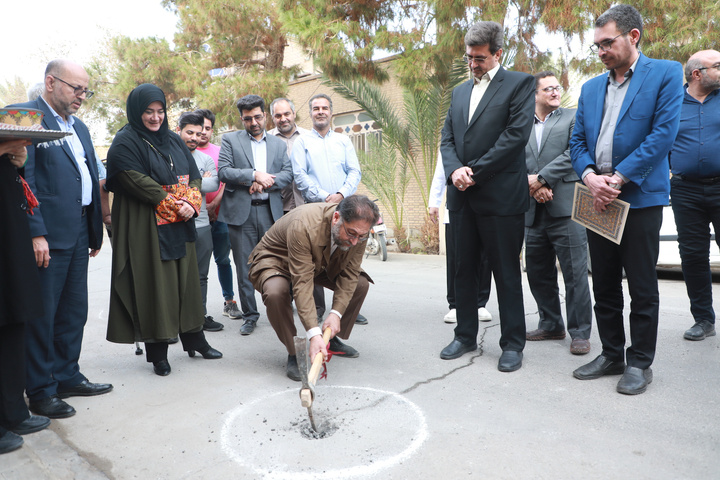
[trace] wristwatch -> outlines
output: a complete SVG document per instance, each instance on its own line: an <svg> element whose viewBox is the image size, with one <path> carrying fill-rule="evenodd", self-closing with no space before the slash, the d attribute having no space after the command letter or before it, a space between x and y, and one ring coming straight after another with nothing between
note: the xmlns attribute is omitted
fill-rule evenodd
<svg viewBox="0 0 720 480"><path fill-rule="evenodd" d="M537 177L537 181L543 185L543 186L547 186L547 182L542 176L538 174Z"/></svg>

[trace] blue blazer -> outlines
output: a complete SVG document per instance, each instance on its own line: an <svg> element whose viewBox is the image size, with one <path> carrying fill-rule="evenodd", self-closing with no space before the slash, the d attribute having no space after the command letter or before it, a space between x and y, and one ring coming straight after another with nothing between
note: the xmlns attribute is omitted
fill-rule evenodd
<svg viewBox="0 0 720 480"><path fill-rule="evenodd" d="M79 234L82 221L88 221L89 243L90 249L100 249L103 238L102 217L97 165L94 148L88 129L84 123L75 117L74 128L85 150L86 162L92 181L92 200L86 216L82 217L82 187L81 174L68 143L64 141L59 145L52 143L47 148L34 145L27 148L28 160L24 168L25 178L40 204L39 208L34 210L34 215L28 217L32 237L45 236L50 249L70 249L76 244ZM59 130L59 126L51 111L45 102L39 98L34 101L14 105L10 107L39 109L45 113L41 125L48 130Z"/></svg>
<svg viewBox="0 0 720 480"><path fill-rule="evenodd" d="M639 58L620 111L613 138L613 169L629 179L629 183L623 186L619 198L630 203L632 209L669 204L669 164L668 155L678 131L683 97L683 78L682 67L678 62L651 59L641 54ZM601 126L609 73L591 79L583 85L579 100L574 131L570 143L573 168L580 177L587 167L594 168L596 145Z"/></svg>

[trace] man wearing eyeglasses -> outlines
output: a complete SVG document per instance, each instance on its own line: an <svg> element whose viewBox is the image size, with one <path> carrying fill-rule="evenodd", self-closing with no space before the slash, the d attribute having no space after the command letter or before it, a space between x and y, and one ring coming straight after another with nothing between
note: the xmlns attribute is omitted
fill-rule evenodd
<svg viewBox="0 0 720 480"><path fill-rule="evenodd" d="M682 97L681 65L677 62L649 59L638 51L643 29L642 17L636 9L627 5L617 5L596 19L593 48L609 72L585 83L582 88L571 145L572 166L593 195L594 208L601 213L616 198L628 202L630 207L621 243L617 244L591 231L587 232L593 272L594 309L603 352L595 360L575 370L573 374L577 379L588 380L607 375L623 375L615 388L620 394L642 394L652 380L652 366L657 340L659 301L656 267L659 251L659 232L662 221L662 209L669 201L669 172L668 155L678 130ZM631 300L629 317L631 345L625 350L622 273L624 268Z"/></svg>
<svg viewBox="0 0 720 480"><path fill-rule="evenodd" d="M575 110L560 107L562 88L552 71L536 73L535 118L533 130L525 150L529 189L532 198L529 209L525 215L525 256L528 283L538 307L539 321L537 329L527 332L526 337L527 341L563 340L566 336L560 303L556 263L557 258L562 270L565 287L565 301L567 317L567 333L571 335L570 353L577 355L587 354L590 350L590 338L592 319L592 308L587 275L587 239L585 228L571 219L574 188L579 179L571 165L569 143L575 122Z"/></svg>
<svg viewBox="0 0 720 480"><path fill-rule="evenodd" d="M510 372L521 369L526 330L519 259L524 235L524 216L529 204L527 171L525 163L525 147L532 129L534 109L534 78L528 74L506 70L500 65L504 29L496 22L479 22L471 27L465 37L465 57L473 78L455 89L442 133L441 150L444 170L448 184L447 203L456 244L455 292L457 320L453 341L444 348L439 356L443 359L454 359L477 349L477 337L479 330L477 307L477 266L482 260L481 250L487 256L495 282L500 314L500 345L502 352L498 364L499 371Z"/></svg>
<svg viewBox="0 0 720 480"><path fill-rule="evenodd" d="M228 224L230 241L237 273L239 295L244 322L240 330L241 335L248 335L253 332L259 317L254 288L248 277L248 257L265 233L283 214L281 190L292 181L292 171L285 144L275 136L266 134L265 101L257 95L247 95L238 100L237 105L245 129L223 135L218 163L218 177L225 185L217 220Z"/></svg>
<svg viewBox="0 0 720 480"><path fill-rule="evenodd" d="M337 356L358 357L358 351L338 339L348 339L368 291L370 279L361 268L365 245L371 228L379 219L379 210L375 203L361 195L350 195L339 203L319 202L298 206L275 223L252 252L249 260L251 264L249 275L254 286L262 295L269 321L288 352L286 375L297 382L301 379L296 356L305 352L296 352L293 337L297 334L291 303L294 298L300 320L309 340L309 354L312 359L321 351L327 360L328 349ZM324 345L316 314L313 289L316 284L333 291L332 308L322 325L323 330L330 328L332 336L328 347Z"/></svg>
<svg viewBox="0 0 720 480"><path fill-rule="evenodd" d="M680 128L671 152L670 161L672 174L671 183L672 206L675 217L684 278L695 324L684 333L684 339L698 341L715 335L715 314L712 304L712 279L709 261L710 223L714 228L716 242L720 242L720 149L720 52L713 50L705 50L696 53L690 57L685 67L686 86L683 99Z"/></svg>
<svg viewBox="0 0 720 480"><path fill-rule="evenodd" d="M309 102L309 111L313 125L313 129L296 140L293 146L291 157L295 182L307 203L315 202L336 203L356 192L361 178L361 171L355 150L349 138L344 134L332 131L332 100L328 95L321 93L313 96ZM316 286L315 293L317 316L321 318L326 312L324 289L320 286ZM358 315L357 323L368 324L364 316Z"/></svg>
<svg viewBox="0 0 720 480"><path fill-rule="evenodd" d="M95 257L101 248L103 236L101 204L96 156L89 132L84 123L74 116L85 100L94 94L88 88L89 76L81 66L68 60L54 60L48 64L45 73L44 92L36 100L14 106L39 109L44 112L43 127L50 130L61 130L73 133L57 142L28 147L28 158L25 168L25 178L41 205L28 217L41 283L39 294L44 305L45 315L28 323L26 331L27 361L27 393L30 411L51 418L65 418L76 414L75 409L61 399L73 396L94 396L112 391L113 385L92 383L80 372L79 361L88 308L87 271L90 257Z"/></svg>

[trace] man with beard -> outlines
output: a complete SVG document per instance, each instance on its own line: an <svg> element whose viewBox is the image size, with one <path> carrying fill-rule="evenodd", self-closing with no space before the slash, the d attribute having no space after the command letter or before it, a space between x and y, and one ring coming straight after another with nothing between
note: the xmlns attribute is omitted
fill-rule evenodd
<svg viewBox="0 0 720 480"><path fill-rule="evenodd" d="M711 222L717 236L720 232L720 159L717 153L720 149L720 110L717 105L720 100L720 51L706 50L692 54L685 67L685 77L687 82L684 94L679 131L670 156L672 174L671 185L671 198L678 234L679 248L682 260L682 268L695 324L683 334L685 339L698 341L715 334L715 315L712 305L712 279L709 261L710 226Z"/></svg>
<svg viewBox="0 0 720 480"><path fill-rule="evenodd" d="M111 384L90 382L80 371L79 361L88 314L88 296L87 275L90 257L95 257L101 248L103 235L100 190L95 152L89 130L75 114L93 93L88 88L90 79L83 66L68 60L53 60L46 66L44 93L34 101L13 106L17 108L32 108L44 111L42 127L72 133L61 141L39 146L28 146L28 159L24 169L26 181L41 205L28 218L36 262L40 276L38 299L44 306L44 315L28 322L26 332L27 362L27 380L26 389L30 412L51 418L66 418L75 414L76 410L62 399L75 396L93 396L108 393L114 388Z"/></svg>
<svg viewBox="0 0 720 480"><path fill-rule="evenodd" d="M197 234L196 246L198 266L204 311L205 315L203 330L213 332L222 330L224 325L214 320L212 316L207 316L207 287L209 266L213 248L213 241L206 200L206 193L215 192L219 189L219 181L216 167L213 158L201 152L197 148L202 137L204 128L204 117L196 112L186 112L180 116L178 124L178 133L190 151L202 177L202 185L200 190L202 195L202 202L199 216L194 220Z"/></svg>
<svg viewBox="0 0 720 480"><path fill-rule="evenodd" d="M356 153L351 141L346 135L333 131L331 127L332 115L332 101L328 95L321 93L312 97L308 103L313 126L312 131L300 136L293 146L291 158L294 180L305 201L309 203L315 202L338 203L344 198L355 193L362 177ZM326 311L324 290L317 286L314 293L317 317L322 318ZM364 316L358 315L357 323L364 325L368 323Z"/></svg>
<svg viewBox="0 0 720 480"><path fill-rule="evenodd" d="M313 203L299 206L277 221L268 231L250 255L250 279L253 285L262 295L269 320L288 353L287 376L298 382L300 378L293 338L297 334L291 303L294 298L299 316L310 342L309 354L312 359L319 351L327 358L327 349L323 342L315 311L313 289L316 284L333 291L332 309L323 324L323 329L330 328L332 333L329 348L337 356L358 357L357 350L339 341L338 337L348 339L369 287L370 278L361 270L361 263L369 231L379 218L379 211L376 205L365 196L351 195L338 203Z"/></svg>
<svg viewBox="0 0 720 480"><path fill-rule="evenodd" d="M286 98L277 98L270 103L270 111L275 127L267 132L276 136L285 142L287 146L287 152L290 156L295 141L299 136L310 132L309 131L296 125L296 118L295 107L292 101ZM282 190L283 210L285 214L294 208L305 203L301 193L294 181Z"/></svg>
<svg viewBox="0 0 720 480"><path fill-rule="evenodd" d="M623 375L615 388L619 393L631 395L643 393L654 376L651 369L656 349L659 311L659 295L656 268L659 251L659 233L662 221L662 210L669 200L669 170L668 155L678 130L682 97L681 65L676 62L647 58L638 49L643 30L643 17L633 6L617 5L604 12L595 22L593 49L609 72L583 84L570 145L573 167L593 196L593 205L596 211L603 211L616 197L630 204L620 245L592 231L587 232L593 275L594 308L598 332L602 343L602 353L595 360L575 370L572 375L581 380L589 380L608 375ZM631 345L626 349L622 270L626 273L628 290L631 298L629 318Z"/></svg>
<svg viewBox="0 0 720 480"><path fill-rule="evenodd" d="M285 144L275 136L266 135L265 101L257 95L246 95L237 102L237 107L241 115L245 130L224 134L219 157L219 179L226 184L217 220L228 224L230 241L237 272L238 285L244 322L240 329L241 335L248 335L252 333L259 318L253 286L248 278L248 256L272 224L283 216L280 190L292 182L292 171Z"/></svg>

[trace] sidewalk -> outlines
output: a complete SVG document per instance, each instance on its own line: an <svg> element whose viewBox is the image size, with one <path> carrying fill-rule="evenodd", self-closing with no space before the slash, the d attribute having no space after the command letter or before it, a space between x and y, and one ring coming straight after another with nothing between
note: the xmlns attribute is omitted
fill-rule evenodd
<svg viewBox="0 0 720 480"><path fill-rule="evenodd" d="M26 437L21 450L0 456L0 479L302 479L306 478L449 479L544 479L585 478L681 479L716 478L720 469L720 412L716 405L720 384L720 336L697 342L683 341L682 334L692 323L683 282L661 279L661 319L654 380L645 394L629 397L615 393L616 376L582 382L572 378L571 371L600 354L598 334L593 330L591 354L581 357L569 355L569 340L526 343L523 368L510 374L497 372L499 328L494 288L488 308L496 318L481 325L481 350L455 360L442 361L438 352L453 339L453 327L441 321L446 312L444 256L390 254L387 263L371 256L362 265L374 280L362 311L369 320L368 326L356 326L348 343L360 351L359 359L333 359L328 366L328 379L317 384L315 415L326 435L321 439L307 438L307 412L299 405L299 384L284 377L286 354L263 313L254 334L242 337L238 332L241 322L223 317L221 291L211 266L208 312L225 325L224 331L206 334L211 345L224 353L223 360L189 359L178 344L170 347L171 376L158 378L133 345L118 345L105 341L111 253L107 245L90 264L90 317L86 326L81 367L91 381L114 383L114 392L98 397L67 399L79 412L72 418L53 421L49 429ZM528 329L537 328L537 310L525 283L525 308Z"/></svg>

